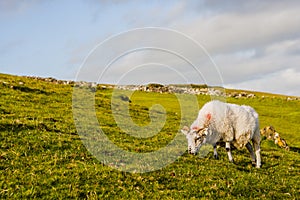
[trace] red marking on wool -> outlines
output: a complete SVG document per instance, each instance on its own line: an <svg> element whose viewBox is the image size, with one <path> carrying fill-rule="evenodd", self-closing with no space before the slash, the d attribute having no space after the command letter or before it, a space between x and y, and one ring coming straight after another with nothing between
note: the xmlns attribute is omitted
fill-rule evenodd
<svg viewBox="0 0 300 200"><path fill-rule="evenodd" d="M209 112L206 116L207 120L210 120L211 118L211 114Z"/></svg>

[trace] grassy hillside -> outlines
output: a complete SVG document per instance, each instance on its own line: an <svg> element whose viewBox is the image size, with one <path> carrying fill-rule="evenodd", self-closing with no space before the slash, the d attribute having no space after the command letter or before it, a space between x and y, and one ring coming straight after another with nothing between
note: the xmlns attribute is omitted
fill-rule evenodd
<svg viewBox="0 0 300 200"><path fill-rule="evenodd" d="M300 171L300 124L300 101L287 101L281 96L262 98L241 99L227 98L228 102L250 105L256 109L260 116L261 127L272 124L290 146L292 151L286 151L279 148L269 141L262 141L262 153L263 165L261 169L252 168L247 150L233 151L236 164L229 164L225 149L219 148L220 160L215 160L210 152L207 157L202 158L185 153L174 162L160 170L144 173L133 173L123 172L101 163L87 150L79 136L74 124L72 109L72 98L73 86L60 84L27 78L0 74L0 171L0 198L20 199L27 198L82 198L101 199L105 198L126 199L178 199L221 198L230 199L234 198L255 199L299 199L300 187L299 177ZM115 117L124 115L123 106L128 103L112 95L112 89L98 87L95 96L95 110L101 127L110 140L128 152L143 153L157 150L167 145L178 132L181 126L180 121L187 125L193 121L197 114L198 110L193 111L182 119L179 102L174 94L166 94L139 92L134 92L131 97L130 110L128 114L134 123L144 126L150 124L152 120L166 120L159 134L144 139L140 139L126 134L115 121ZM210 100L209 96L197 95L199 106ZM116 103L111 111L111 102L113 98ZM130 121L120 121L126 125ZM161 104L164 108L159 107L154 104Z"/></svg>

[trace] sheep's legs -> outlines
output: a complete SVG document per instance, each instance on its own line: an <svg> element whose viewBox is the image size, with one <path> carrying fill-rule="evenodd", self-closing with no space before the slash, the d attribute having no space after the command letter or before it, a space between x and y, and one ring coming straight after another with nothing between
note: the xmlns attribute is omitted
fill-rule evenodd
<svg viewBox="0 0 300 200"><path fill-rule="evenodd" d="M230 142L226 142L225 146L228 156L230 162L234 162L233 158L231 153Z"/></svg>
<svg viewBox="0 0 300 200"><path fill-rule="evenodd" d="M255 150L256 158L256 168L260 168L261 166L261 160L260 147L260 143L258 142L253 141L253 145Z"/></svg>
<svg viewBox="0 0 300 200"><path fill-rule="evenodd" d="M214 151L214 158L217 159L218 159L217 146L216 144L213 145Z"/></svg>
<svg viewBox="0 0 300 200"><path fill-rule="evenodd" d="M248 142L246 145L246 147L250 153L251 161L252 161L252 165L256 165L256 161L254 152L251 144Z"/></svg>

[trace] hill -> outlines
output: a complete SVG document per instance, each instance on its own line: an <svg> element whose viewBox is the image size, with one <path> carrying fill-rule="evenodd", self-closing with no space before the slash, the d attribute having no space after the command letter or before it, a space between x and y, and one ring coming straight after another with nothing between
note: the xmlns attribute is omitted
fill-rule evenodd
<svg viewBox="0 0 300 200"><path fill-rule="evenodd" d="M59 81L52 79L43 79L31 77L23 77L0 74L0 89L1 93L0 106L0 171L0 199L47 198L82 198L101 199L105 198L128 199L178 199L219 198L230 199L234 198L255 199L298 199L300 190L299 178L300 164L300 134L300 100L287 101L287 97L268 94L257 94L252 98L239 98L231 97L225 98L228 102L251 105L259 113L261 126L273 125L290 146L292 150L286 151L277 147L271 142L266 140L262 141L262 153L263 165L261 169L252 168L247 150L233 151L236 164L229 163L226 152L223 148L218 149L220 160L214 160L211 152L204 159L184 153L173 162L161 169L144 173L133 173L121 171L115 168L123 162L102 164L89 152L84 144L84 136L79 135L74 123L77 119L73 117L72 96L76 84L72 82ZM194 119L198 111L185 107L193 111L188 115L182 115L182 110L176 94L138 91L118 90L114 91L111 85L98 85L94 91L96 116L102 129L110 140L125 151L136 153L144 153L156 151L170 143L183 124L189 125ZM158 134L145 138L141 138L128 135L120 126L130 124L131 120L142 127L146 127L152 122L156 122L161 126ZM208 95L195 95L199 107L212 98ZM115 120L124 115L126 120L116 124ZM129 109L128 113L123 110L127 105ZM189 97L190 94L182 94L182 97ZM189 106L189 99L185 105ZM159 124L161 120L167 122ZM96 87L91 85L92 89Z"/></svg>

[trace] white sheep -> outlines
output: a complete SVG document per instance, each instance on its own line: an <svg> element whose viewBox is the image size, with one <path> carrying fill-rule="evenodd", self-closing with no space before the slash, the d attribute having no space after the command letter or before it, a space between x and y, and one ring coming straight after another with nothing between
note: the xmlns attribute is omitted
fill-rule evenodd
<svg viewBox="0 0 300 200"><path fill-rule="evenodd" d="M216 146L217 142L225 142L225 145L228 156L230 162L233 162L233 159L230 148L230 144L232 144L239 149L246 146L251 156L252 164L259 168L261 167L260 144L260 135L258 115L252 107L243 105L241 106L234 104L224 103L216 100L206 103L200 110L198 116L190 128L184 127L181 132L185 134L188 141L188 151L192 154L196 154L202 145L206 143L214 145L214 155L216 159L218 156ZM250 141L252 141L255 151L255 155L254 152Z"/></svg>

